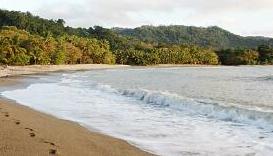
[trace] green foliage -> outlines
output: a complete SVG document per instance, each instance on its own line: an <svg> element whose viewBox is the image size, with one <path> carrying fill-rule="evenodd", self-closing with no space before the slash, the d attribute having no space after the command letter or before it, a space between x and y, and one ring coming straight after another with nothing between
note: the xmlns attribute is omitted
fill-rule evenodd
<svg viewBox="0 0 273 156"><path fill-rule="evenodd" d="M271 46L267 45L262 45L258 47L258 51L260 55L260 57L259 57L263 65L264 64L273 64L273 48Z"/></svg>
<svg viewBox="0 0 273 156"><path fill-rule="evenodd" d="M55 20L47 20L31 14L13 11L0 10L0 64L17 65L48 64L75 64L94 63L98 64L102 63L111 64L117 63L119 64L142 65L169 64L220 64L229 65L252 64L273 64L273 39L261 37L242 37L231 33L218 27L210 27L206 28L200 27L174 26L161 26L157 27L149 26L144 26L133 29L126 29L118 28L108 29L98 26L87 28L75 28L64 26L65 21L61 19Z"/></svg>
<svg viewBox="0 0 273 156"><path fill-rule="evenodd" d="M228 50L223 50L218 52L218 54L220 58L222 64L227 65L252 65L259 64L259 52L255 50L251 49L226 49Z"/></svg>
<svg viewBox="0 0 273 156"><path fill-rule="evenodd" d="M52 64L61 65L59 64L64 64L66 61L66 47L64 46L64 42L63 38L61 38L57 40L57 46L55 51L53 52L52 57Z"/></svg>
<svg viewBox="0 0 273 156"><path fill-rule="evenodd" d="M112 29L119 34L126 36L133 37L150 43L159 44L192 44L197 45L203 47L209 47L213 48L217 50L221 49L234 48L238 48L242 47L247 48L255 48L259 45L264 44L273 44L273 41L268 38L260 37L244 37L236 35L216 26L206 28L204 27L199 27L176 25L170 26L157 26L159 27L151 26L144 26L133 29L128 29L116 28Z"/></svg>
<svg viewBox="0 0 273 156"><path fill-rule="evenodd" d="M29 12L25 13L17 11L10 11L0 10L0 27L3 26L14 26L18 28L19 29L23 29L31 33L33 33L38 34L42 36L46 36L47 33L50 32L54 34L54 36L63 35L64 33L64 21L61 19L60 19L56 21L43 19L37 16L34 16L30 13Z"/></svg>
<svg viewBox="0 0 273 156"><path fill-rule="evenodd" d="M255 51L256 50L246 49L248 50L244 50L239 56L240 64L251 65L253 65L258 64L259 52Z"/></svg>
<svg viewBox="0 0 273 156"><path fill-rule="evenodd" d="M214 51L209 49L206 49L194 46L180 45L182 46L174 46L166 48L159 47L159 48L156 47L152 49L137 50L135 49L129 49L121 51L115 51L115 54L117 59L117 63L123 64L138 65L144 65L165 64L218 64L218 57Z"/></svg>
<svg viewBox="0 0 273 156"><path fill-rule="evenodd" d="M15 27L3 27L0 31L0 64L17 65L44 64L60 64L95 63L104 63L113 64L115 61L114 56L110 50L108 42L104 41L100 41L96 39L82 38L74 36L69 36L65 35L57 38L53 38L50 34L46 37L42 37L37 35L32 35L24 30L19 30Z"/></svg>

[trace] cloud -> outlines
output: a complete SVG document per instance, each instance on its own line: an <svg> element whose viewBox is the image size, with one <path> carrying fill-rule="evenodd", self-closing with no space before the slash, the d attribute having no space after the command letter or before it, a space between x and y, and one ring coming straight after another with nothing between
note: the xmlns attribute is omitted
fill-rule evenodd
<svg viewBox="0 0 273 156"><path fill-rule="evenodd" d="M22 11L28 10L43 17L56 19L58 18L62 18L66 20L68 25L87 27L95 25L100 25L108 27L118 26L127 27L133 27L148 24L161 25L176 24L189 25L204 26L217 25L232 31L232 32L244 35L273 35L273 30L271 29L273 26L273 0L76 0L78 1L72 0L36 0L35 2L31 0L25 0L23 4L21 0L0 0L0 7L4 6L6 8L12 8L16 9L21 8Z"/></svg>

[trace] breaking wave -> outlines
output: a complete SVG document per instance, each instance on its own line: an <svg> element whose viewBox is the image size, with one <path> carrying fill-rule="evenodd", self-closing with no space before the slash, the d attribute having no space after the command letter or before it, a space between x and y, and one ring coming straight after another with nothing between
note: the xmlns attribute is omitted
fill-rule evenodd
<svg viewBox="0 0 273 156"><path fill-rule="evenodd" d="M250 124L257 126L260 128L269 128L273 129L273 112L267 111L257 108L248 108L243 106L237 105L230 103L226 104L222 102L200 99L196 99L185 97L175 94L167 92L146 90L147 89L115 89L108 85L98 84L96 88L106 92L110 92L122 95L131 98L142 101L145 103L154 107L160 107L164 108L164 107L172 109L179 111L183 111L195 115L197 115L209 118L213 118L225 121Z"/></svg>

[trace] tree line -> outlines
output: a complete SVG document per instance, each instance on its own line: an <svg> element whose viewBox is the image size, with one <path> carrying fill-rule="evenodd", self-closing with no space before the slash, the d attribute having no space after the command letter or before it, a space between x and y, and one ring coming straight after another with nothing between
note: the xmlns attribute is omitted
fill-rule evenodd
<svg viewBox="0 0 273 156"><path fill-rule="evenodd" d="M85 38L72 35L65 35L54 37L50 34L45 37L37 35L33 35L26 31L18 29L12 26L6 26L1 28L0 33L0 63L10 65L22 65L45 64L85 64L89 63L102 64L112 64L116 63L120 64L141 65L168 64L218 64L218 57L214 51L210 49L206 49L195 46L181 45L166 47L154 47L140 44L137 46L129 46L126 48L118 48L112 51L110 47L110 43L106 40L99 40L95 38Z"/></svg>
<svg viewBox="0 0 273 156"><path fill-rule="evenodd" d="M219 61L220 59L221 64L228 65L273 65L273 47L268 45L261 45L256 48L254 48L250 49L246 48L228 49L217 51L217 55L219 56Z"/></svg>
<svg viewBox="0 0 273 156"><path fill-rule="evenodd" d="M210 46L201 46L190 42L186 44L160 43L151 42L134 37L123 35L112 29L108 29L98 26L87 28L73 28L68 26L64 26L65 21L61 19L55 20L47 20L31 14L13 11L0 10L0 64L17 65L48 64L74 64L95 63L118 64L141 65L168 64L223 64L228 65L251 64L273 64L273 48L268 44L254 48L233 48L220 50Z"/></svg>
<svg viewBox="0 0 273 156"><path fill-rule="evenodd" d="M107 41L101 41L96 39L82 38L81 37L64 35L56 38L49 34L45 38L37 35L33 35L26 31L17 29L16 27L2 27L0 31L0 63L10 65L23 65L46 64L77 64L96 63L100 63L111 64L115 63L115 58L110 49L109 45Z"/></svg>

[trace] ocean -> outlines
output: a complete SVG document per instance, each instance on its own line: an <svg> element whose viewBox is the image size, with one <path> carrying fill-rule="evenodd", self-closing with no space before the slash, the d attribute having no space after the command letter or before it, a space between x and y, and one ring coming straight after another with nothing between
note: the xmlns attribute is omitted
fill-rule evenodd
<svg viewBox="0 0 273 156"><path fill-rule="evenodd" d="M26 87L1 92L1 95L37 110L60 118L77 122L89 129L125 140L134 145L144 150L155 154L167 156L194 155L250 155L273 156L273 66L242 66L234 67L216 66L214 67L171 67L167 68L139 67L134 67L126 69L114 69L83 71L64 73L55 73L37 76L39 80L31 83Z"/></svg>

